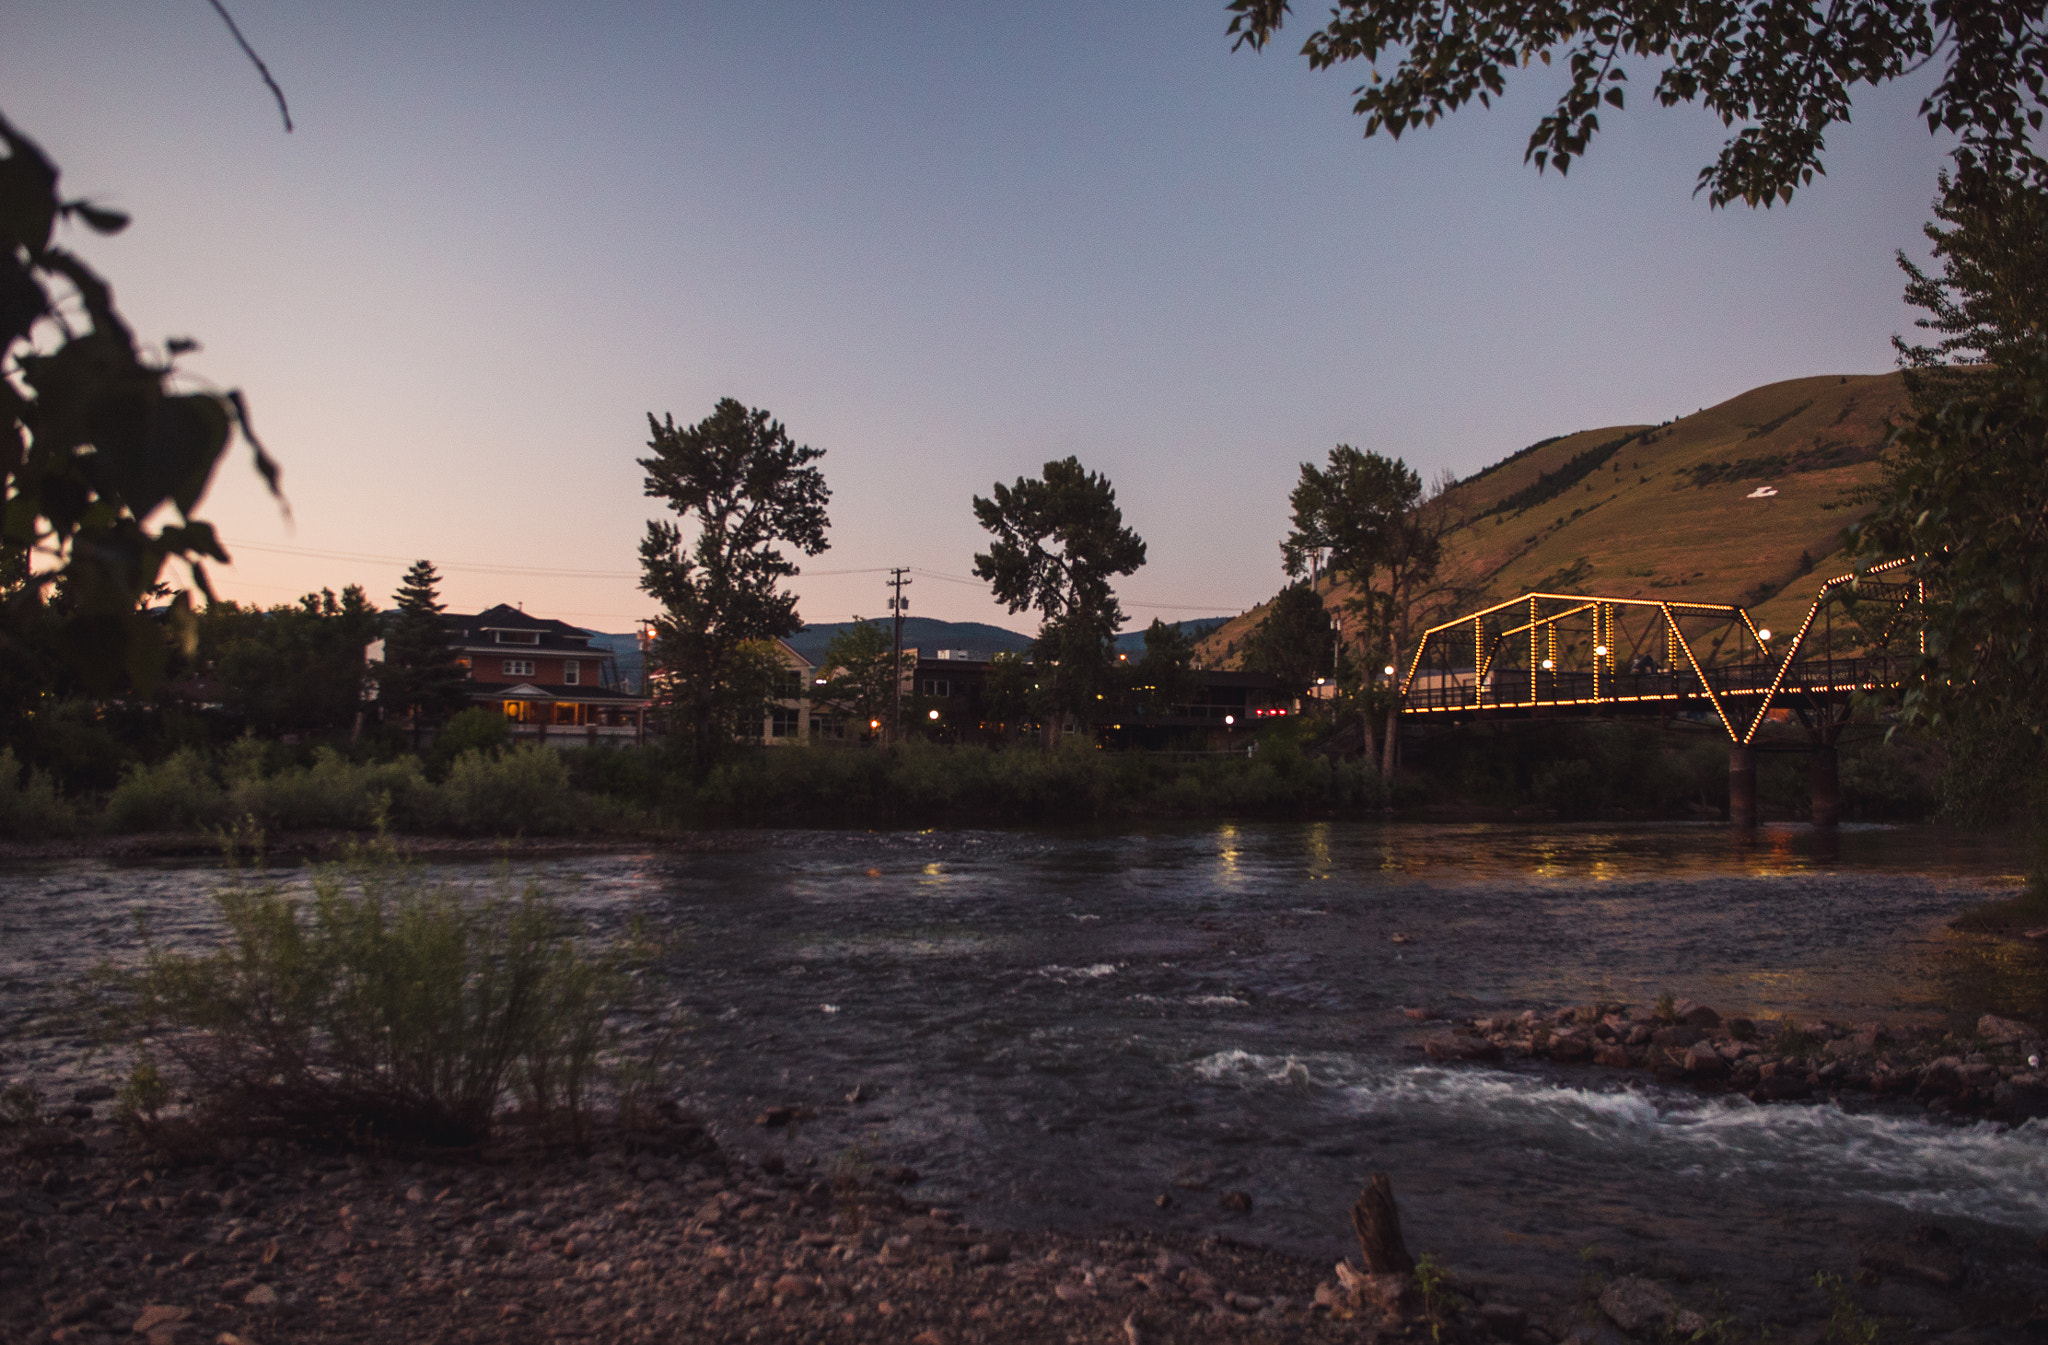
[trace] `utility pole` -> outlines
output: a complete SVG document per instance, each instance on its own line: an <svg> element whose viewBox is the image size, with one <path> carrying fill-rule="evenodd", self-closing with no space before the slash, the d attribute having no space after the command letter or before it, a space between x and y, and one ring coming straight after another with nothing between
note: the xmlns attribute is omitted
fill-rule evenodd
<svg viewBox="0 0 2048 1345"><path fill-rule="evenodd" d="M893 590L889 603L893 618L893 643L892 674L894 678L894 697L890 741L898 741L901 736L902 714L902 631L908 604L901 591L914 581L906 577L908 567L892 567L887 585Z"/></svg>

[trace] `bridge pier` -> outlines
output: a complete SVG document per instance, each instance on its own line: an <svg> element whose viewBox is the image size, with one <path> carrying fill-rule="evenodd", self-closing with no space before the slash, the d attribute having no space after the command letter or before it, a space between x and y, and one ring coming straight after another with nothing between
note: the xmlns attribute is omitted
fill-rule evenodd
<svg viewBox="0 0 2048 1345"><path fill-rule="evenodd" d="M1729 817L1732 827L1743 830L1753 830L1757 824L1756 766L1754 749L1746 744L1731 744L1729 751Z"/></svg>
<svg viewBox="0 0 2048 1345"><path fill-rule="evenodd" d="M1822 745L1815 750L1809 762L1809 777L1812 801L1812 825L1817 828L1836 828L1839 823L1842 803L1837 750L1833 745Z"/></svg>

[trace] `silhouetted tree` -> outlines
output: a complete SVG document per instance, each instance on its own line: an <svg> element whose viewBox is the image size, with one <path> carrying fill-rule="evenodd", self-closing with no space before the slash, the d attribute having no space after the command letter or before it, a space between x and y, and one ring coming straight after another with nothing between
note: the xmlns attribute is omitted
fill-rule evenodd
<svg viewBox="0 0 2048 1345"><path fill-rule="evenodd" d="M910 665L910 655L906 652L899 663L893 647L892 635L882 624L855 616L853 623L837 632L829 643L820 669L826 673L825 685L815 688L815 699L840 711L856 722L860 733L869 734L875 721L887 721L891 714L900 676Z"/></svg>
<svg viewBox="0 0 2048 1345"><path fill-rule="evenodd" d="M1277 678L1283 696L1301 696L1317 679L1334 676L1334 627L1322 596L1310 584L1293 584L1278 594L1246 645L1245 668Z"/></svg>
<svg viewBox="0 0 2048 1345"><path fill-rule="evenodd" d="M338 598L331 589L303 596L298 603L260 611L222 602L209 607L203 618L203 646L224 704L239 715L251 730L269 737L287 734L331 736L349 732L362 708L367 646L377 635L381 620L360 586L349 585Z"/></svg>
<svg viewBox="0 0 2048 1345"><path fill-rule="evenodd" d="M824 451L797 445L769 414L726 397L706 419L684 429L649 416L651 457L637 460L646 471L645 492L694 525L696 535L687 548L677 523L653 519L641 544L642 589L662 604L649 657L650 687L687 729L700 767L737 723L758 717L773 680L758 658L742 653L748 643L785 637L800 628L795 596L779 586L800 569L779 550L784 543L809 556L826 550L828 488L814 463Z"/></svg>
<svg viewBox="0 0 2048 1345"><path fill-rule="evenodd" d="M438 596L438 576L431 562L422 558L410 567L395 597L396 609L386 629L383 660L370 672L377 685L379 702L386 717L407 720L416 750L423 727L439 725L468 705L468 672L449 643Z"/></svg>
<svg viewBox="0 0 2048 1345"><path fill-rule="evenodd" d="M973 497L977 521L996 538L989 552L975 555L974 571L1014 613L1032 608L1042 615L1032 654L1050 741L1061 712L1088 713L1107 686L1115 636L1126 619L1109 581L1134 572L1145 563L1146 545L1131 528L1124 527L1111 482L1071 458L1045 463L1042 478L1018 478L1012 487L995 484L992 498Z"/></svg>

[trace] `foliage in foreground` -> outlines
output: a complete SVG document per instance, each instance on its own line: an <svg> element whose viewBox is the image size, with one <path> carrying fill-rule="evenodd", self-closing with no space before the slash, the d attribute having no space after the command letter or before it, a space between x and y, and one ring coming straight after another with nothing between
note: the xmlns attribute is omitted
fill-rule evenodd
<svg viewBox="0 0 2048 1345"><path fill-rule="evenodd" d="M144 933L146 954L138 970L101 969L102 1005L115 1038L137 1049L140 1060L125 1105L145 1134L278 1133L353 1145L467 1145L489 1138L513 1102L543 1134L582 1139L591 1125L592 1095L611 1036L605 1021L627 984L610 962L585 954L560 913L536 887L478 897L447 886L430 886L387 854L371 849L316 874L310 901L290 895L274 884L232 887L215 895L225 927L219 946L200 955L170 951ZM197 1101L180 1123L160 1113L176 1089L189 1089Z"/></svg>

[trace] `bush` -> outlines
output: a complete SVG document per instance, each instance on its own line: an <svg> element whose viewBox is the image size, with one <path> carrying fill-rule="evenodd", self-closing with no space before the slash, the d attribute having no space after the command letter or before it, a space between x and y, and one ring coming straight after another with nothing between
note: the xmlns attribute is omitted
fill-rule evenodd
<svg viewBox="0 0 2048 1345"><path fill-rule="evenodd" d="M547 747L529 744L495 757L474 749L457 758L440 790L444 822L455 830L490 835L558 834L574 829L578 818L578 800L560 753Z"/></svg>
<svg viewBox="0 0 2048 1345"><path fill-rule="evenodd" d="M431 751L437 777L467 752L479 752L494 755L503 751L510 743L510 726L505 714L482 707L472 707L455 714L437 734Z"/></svg>
<svg viewBox="0 0 2048 1345"><path fill-rule="evenodd" d="M154 765L130 766L109 799L105 816L106 828L117 833L169 830L195 830L222 825L230 815L225 795L208 768L205 758L196 749L183 748Z"/></svg>
<svg viewBox="0 0 2048 1345"><path fill-rule="evenodd" d="M127 1109L146 1131L176 1124L156 1115L167 1096L184 1086L197 1098L184 1127L203 1133L276 1134L351 1144L471 1145L490 1137L512 1100L544 1131L581 1138L588 1128L609 1009L627 983L608 963L583 954L554 906L534 887L479 899L445 887L428 887L387 852L372 849L317 874L310 907L273 886L232 888L215 894L227 930L218 949L200 956L169 952L148 940L141 969L99 973L109 1025L142 1058ZM158 1052L174 1065L174 1081L157 1075Z"/></svg>
<svg viewBox="0 0 2048 1345"><path fill-rule="evenodd" d="M11 748L0 747L0 837L18 840L36 840L70 833L76 823L72 808L62 799L49 775L36 771L24 771Z"/></svg>
<svg viewBox="0 0 2048 1345"><path fill-rule="evenodd" d="M330 747L320 747L310 767L284 769L273 774L237 777L234 768L229 768L228 812L237 819L250 819L265 830L322 828L365 830L394 822L411 823L431 819L438 810L417 758L403 758L395 762L354 764Z"/></svg>

